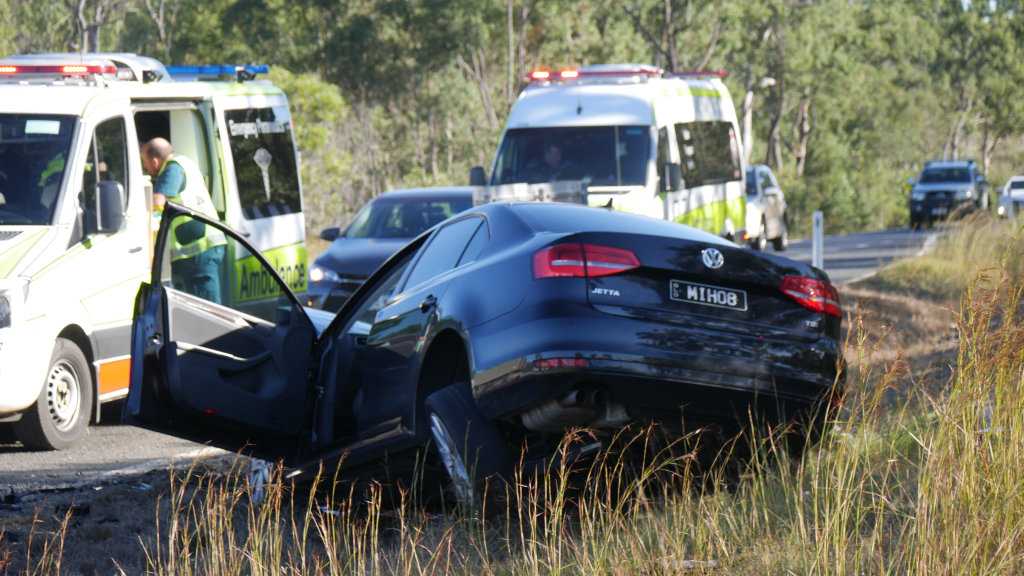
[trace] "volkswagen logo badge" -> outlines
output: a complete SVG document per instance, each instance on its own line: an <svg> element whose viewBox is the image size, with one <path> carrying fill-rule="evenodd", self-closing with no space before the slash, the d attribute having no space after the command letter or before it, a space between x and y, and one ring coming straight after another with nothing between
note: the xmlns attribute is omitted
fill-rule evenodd
<svg viewBox="0 0 1024 576"><path fill-rule="evenodd" d="M701 253L703 263L708 268L713 269L717 269L723 266L724 262L724 256L717 248L704 248Z"/></svg>

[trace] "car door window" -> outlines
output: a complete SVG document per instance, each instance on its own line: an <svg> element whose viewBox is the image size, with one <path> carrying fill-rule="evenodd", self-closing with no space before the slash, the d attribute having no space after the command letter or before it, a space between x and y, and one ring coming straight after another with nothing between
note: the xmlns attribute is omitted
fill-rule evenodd
<svg viewBox="0 0 1024 576"><path fill-rule="evenodd" d="M168 229L168 236L163 248L161 261L160 282L165 286L196 298L228 307L269 324L274 324L295 307L279 277L250 252L240 240L213 225L187 215L181 214L175 216Z"/></svg>
<svg viewBox="0 0 1024 576"><path fill-rule="evenodd" d="M121 187L123 204L127 207L127 153L124 117L115 117L100 124L95 130L83 169L82 188L79 194L79 206L85 218L84 234L88 235L94 233L98 211L97 185L102 181L116 182Z"/></svg>
<svg viewBox="0 0 1024 576"><path fill-rule="evenodd" d="M485 221L476 230L473 236L470 240L456 266L460 266L475 261L486 246L489 239L489 230Z"/></svg>
<svg viewBox="0 0 1024 576"><path fill-rule="evenodd" d="M406 287L414 287L455 267L477 229L483 223L480 218L471 217L457 221L438 230L430 242L421 253L405 284Z"/></svg>

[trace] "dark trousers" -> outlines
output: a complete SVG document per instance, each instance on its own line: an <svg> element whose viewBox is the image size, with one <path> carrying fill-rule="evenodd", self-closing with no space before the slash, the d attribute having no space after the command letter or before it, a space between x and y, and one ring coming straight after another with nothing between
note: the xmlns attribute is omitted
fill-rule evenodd
<svg viewBox="0 0 1024 576"><path fill-rule="evenodd" d="M217 303L223 303L221 287L223 274L222 267L225 254L225 245L211 248L191 258L172 261L171 268L173 285L177 289L200 298Z"/></svg>

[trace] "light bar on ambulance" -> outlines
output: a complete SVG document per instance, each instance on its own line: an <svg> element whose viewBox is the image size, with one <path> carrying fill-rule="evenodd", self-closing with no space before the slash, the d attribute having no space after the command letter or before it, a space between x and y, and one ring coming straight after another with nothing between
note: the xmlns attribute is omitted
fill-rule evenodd
<svg viewBox="0 0 1024 576"><path fill-rule="evenodd" d="M650 66L613 66L602 69L598 67L594 68L564 68L558 71L554 71L546 67L538 68L530 72L525 78L525 82L552 82L590 78L634 77L638 76L649 77L660 77L665 73L662 69Z"/></svg>
<svg viewBox="0 0 1024 576"><path fill-rule="evenodd" d="M226 76L242 79L250 79L256 75L269 73L269 66L264 64L258 65L199 65L193 66L187 65L167 66L166 70L171 77L201 79L219 79Z"/></svg>
<svg viewBox="0 0 1024 576"><path fill-rule="evenodd" d="M112 65L82 64L42 65L27 65L19 64L15 65L5 64L0 66L0 75L56 74L64 76L84 76L96 74L113 75L117 73L116 67Z"/></svg>

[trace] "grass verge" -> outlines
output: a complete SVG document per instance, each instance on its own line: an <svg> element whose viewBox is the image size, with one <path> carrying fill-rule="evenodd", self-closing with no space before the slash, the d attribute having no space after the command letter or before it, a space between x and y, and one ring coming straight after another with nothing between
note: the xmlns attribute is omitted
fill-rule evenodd
<svg viewBox="0 0 1024 576"><path fill-rule="evenodd" d="M517 478L500 508L483 516L414 506L412 498L389 505L379 487L340 493L326 477L315 499L275 478L263 506L250 505L248 486L239 471L194 470L171 475L162 487L134 559L107 564L110 569L159 574L772 574L1024 574L1024 495L1018 478L1024 464L1024 316L1021 288L1024 238L1006 224L973 221L941 242L932 256L900 263L843 294L848 313L848 394L831 430L816 447L792 458L774 434L754 435L754 452L737 479L724 468L701 468L695 455L699 436L688 437L670 450L647 433L618 439L648 454L641 466L609 454L581 471L558 465L547 478ZM55 516L36 525L34 543L7 557L12 571L36 575L70 570L61 553L81 541L72 522Z"/></svg>

